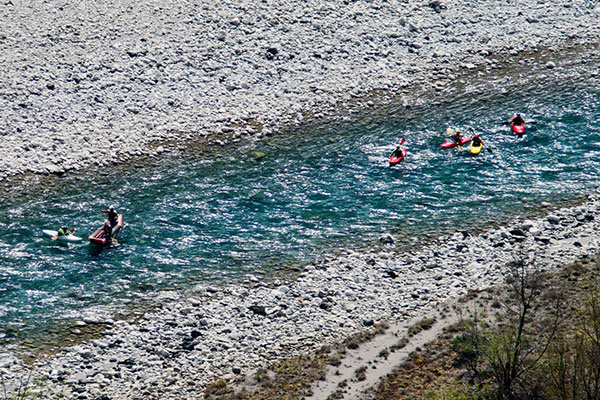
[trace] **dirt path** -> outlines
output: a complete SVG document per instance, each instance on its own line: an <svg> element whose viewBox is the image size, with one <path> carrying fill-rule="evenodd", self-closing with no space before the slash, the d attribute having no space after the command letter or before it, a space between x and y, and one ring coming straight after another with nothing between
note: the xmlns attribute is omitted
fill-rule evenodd
<svg viewBox="0 0 600 400"><path fill-rule="evenodd" d="M335 393L337 399L365 399L373 397L369 394L377 384L396 367L406 360L410 354L420 347L433 340L442 333L445 328L458 322L464 314L462 310L468 310L470 303L459 304L457 300L434 308L413 318L391 325L384 334L377 336L370 341L353 350L348 349L341 365L328 367L325 381L318 381L313 388L313 394L307 399L323 400ZM432 318L436 319L431 328L423 330L409 338L408 329L423 320ZM405 338L409 340L404 347L391 351L395 345L396 347ZM365 367L364 374L359 378L357 372ZM386 353L390 352L385 359L382 355L382 352Z"/></svg>

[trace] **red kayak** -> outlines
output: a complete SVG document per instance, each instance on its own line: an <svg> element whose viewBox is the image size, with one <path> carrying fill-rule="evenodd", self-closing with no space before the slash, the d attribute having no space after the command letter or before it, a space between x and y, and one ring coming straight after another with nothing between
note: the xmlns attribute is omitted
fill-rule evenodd
<svg viewBox="0 0 600 400"><path fill-rule="evenodd" d="M406 149L402 149L398 152L395 151L394 154L393 152L389 159L389 164L391 165L395 165L402 161L405 158L406 154Z"/></svg>
<svg viewBox="0 0 600 400"><path fill-rule="evenodd" d="M441 144L441 147L447 148L451 148L455 147L459 145L462 145L470 141L472 139L469 137L462 137L460 143L456 141L453 139L448 140Z"/></svg>
<svg viewBox="0 0 600 400"><path fill-rule="evenodd" d="M110 245L110 241L106 239L102 226L92 234L88 239L92 243L104 246ZM118 214L117 223L112 229L112 236L113 238L122 230L123 226L123 218L122 214Z"/></svg>
<svg viewBox="0 0 600 400"><path fill-rule="evenodd" d="M513 117L510 122L510 125L513 132L517 134L524 134L525 132L525 124L515 125L512 123L514 119Z"/></svg>

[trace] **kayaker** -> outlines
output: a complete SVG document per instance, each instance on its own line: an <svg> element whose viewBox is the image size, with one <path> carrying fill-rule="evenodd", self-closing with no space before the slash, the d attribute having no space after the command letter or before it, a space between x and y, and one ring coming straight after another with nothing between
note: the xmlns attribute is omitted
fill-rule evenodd
<svg viewBox="0 0 600 400"><path fill-rule="evenodd" d="M103 228L104 235L107 242L111 242L110 241L112 237L112 229L108 220L105 220Z"/></svg>
<svg viewBox="0 0 600 400"><path fill-rule="evenodd" d="M525 121L519 113L518 113L510 120L511 124L519 126L520 125L524 125L525 123Z"/></svg>
<svg viewBox="0 0 600 400"><path fill-rule="evenodd" d="M399 145L394 151L391 156L394 157L398 158L402 156L403 152L401 147Z"/></svg>
<svg viewBox="0 0 600 400"><path fill-rule="evenodd" d="M74 231L74 229L70 231L69 230L66 226L62 226L57 232L57 236L65 236L69 235L71 231Z"/></svg>
<svg viewBox="0 0 600 400"><path fill-rule="evenodd" d="M75 229L73 228L69 230L66 226L63 226L57 230L57 234L50 239L55 240L56 240L60 237L69 235L70 233L75 231Z"/></svg>
<svg viewBox="0 0 600 400"><path fill-rule="evenodd" d="M474 134L472 138L472 142L474 146L478 146L483 145L483 142L479 135L480 134Z"/></svg>
<svg viewBox="0 0 600 400"><path fill-rule="evenodd" d="M118 221L118 213L115 211L113 206L110 206L109 209L105 210L102 210L103 213L107 213L108 215L108 219L110 222L110 224L111 228L117 225Z"/></svg>
<svg viewBox="0 0 600 400"><path fill-rule="evenodd" d="M451 137L459 144L461 144L462 140L462 136L461 135L460 130L457 129L453 135Z"/></svg>

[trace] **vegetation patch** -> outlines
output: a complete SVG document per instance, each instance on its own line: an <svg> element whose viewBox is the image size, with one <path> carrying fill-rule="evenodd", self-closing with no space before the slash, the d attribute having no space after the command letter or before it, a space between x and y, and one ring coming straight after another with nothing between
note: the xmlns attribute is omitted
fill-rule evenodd
<svg viewBox="0 0 600 400"><path fill-rule="evenodd" d="M387 360L388 356L389 356L390 352L386 347L385 349L383 349L379 352L378 357L379 357L383 358Z"/></svg>
<svg viewBox="0 0 600 400"><path fill-rule="evenodd" d="M570 400L600 398L600 386L597 378L600 374L600 264L598 256L585 258L562 268L547 272L533 261L522 256L509 265L510 273L504 287L476 300L487 309L476 313L445 330L445 334L414 353L379 385L376 398L380 400L399 399L465 400L488 399L512 400L527 399Z"/></svg>
<svg viewBox="0 0 600 400"><path fill-rule="evenodd" d="M32 379L32 375L34 371L33 368L31 368L25 381L21 381L19 386L14 388L7 387L5 383L4 373L2 369L0 369L0 400L23 400L46 399L48 390L47 385L47 378L38 378ZM62 397L62 394L58 394L58 398Z"/></svg>
<svg viewBox="0 0 600 400"><path fill-rule="evenodd" d="M428 330L432 327L436 320L435 318L427 318L421 320L410 327L408 329L408 335L411 337L423 331Z"/></svg>
<svg viewBox="0 0 600 400"><path fill-rule="evenodd" d="M362 366L355 370L355 376L357 381L362 381L366 380L366 374L367 368L366 366Z"/></svg>
<svg viewBox="0 0 600 400"><path fill-rule="evenodd" d="M391 346L390 347L390 352L394 352L398 350L403 349L408 344L409 340L407 337L403 337L403 338L398 341L398 342Z"/></svg>

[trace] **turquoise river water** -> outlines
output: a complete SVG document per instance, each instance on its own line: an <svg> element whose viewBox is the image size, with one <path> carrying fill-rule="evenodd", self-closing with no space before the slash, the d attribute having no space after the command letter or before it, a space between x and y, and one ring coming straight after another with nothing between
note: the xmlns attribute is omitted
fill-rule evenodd
<svg viewBox="0 0 600 400"><path fill-rule="evenodd" d="M406 110L392 105L371 115L360 115L351 121L301 129L282 138L243 146L202 159L193 156L165 159L147 168L95 178L65 179L58 193L34 195L18 201L5 201L0 209L0 340L8 331L38 329L54 321L67 319L90 307L126 304L148 290L187 287L199 282L222 283L247 274L299 265L319 258L322 254L353 246L377 245L380 235L390 233L416 241L439 230L480 227L528 211L541 202L569 198L595 188L600 169L600 92L598 81L579 71L556 79L548 75L532 83L523 75L510 86L486 82L457 90L452 101ZM120 243L98 253L86 243L60 245L41 235L41 230L65 224L78 228L76 234L86 237L104 220L100 210L112 204L123 214L127 226L118 238ZM487 146L479 156L470 156L467 145L461 150L440 148L448 124L480 132ZM502 123L516 110L537 122L519 139ZM401 138L406 138L407 157L402 164L390 168L386 159ZM528 90L518 86L519 79L529 82Z"/></svg>

